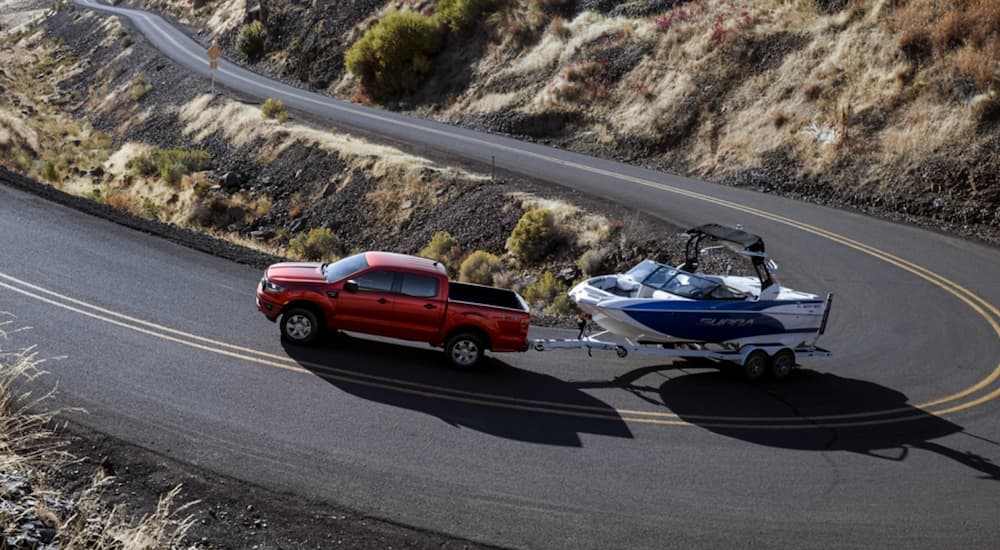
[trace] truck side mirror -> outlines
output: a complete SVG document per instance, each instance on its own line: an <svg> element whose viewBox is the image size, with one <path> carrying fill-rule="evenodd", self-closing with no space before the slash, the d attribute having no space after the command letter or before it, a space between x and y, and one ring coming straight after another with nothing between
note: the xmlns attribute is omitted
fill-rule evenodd
<svg viewBox="0 0 1000 550"><path fill-rule="evenodd" d="M344 283L343 291L352 293L356 293L359 289L358 283L354 280L349 280Z"/></svg>

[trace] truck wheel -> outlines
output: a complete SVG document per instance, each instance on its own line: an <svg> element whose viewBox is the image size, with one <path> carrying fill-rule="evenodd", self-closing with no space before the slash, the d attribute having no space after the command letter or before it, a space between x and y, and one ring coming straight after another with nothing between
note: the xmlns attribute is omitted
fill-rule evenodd
<svg viewBox="0 0 1000 550"><path fill-rule="evenodd" d="M303 308L292 308L283 314L280 325L282 337L288 341L298 344L309 344L315 341L321 332L321 327L315 313L309 309Z"/></svg>
<svg viewBox="0 0 1000 550"><path fill-rule="evenodd" d="M768 354L762 350L756 349L748 354L743 363L743 371L744 375L748 380L753 381L759 380L767 371L768 361Z"/></svg>
<svg viewBox="0 0 1000 550"><path fill-rule="evenodd" d="M480 337L472 333L463 332L450 337L445 344L445 353L450 363L456 367L465 368L469 368L478 364L482 359L484 352L484 345Z"/></svg>
<svg viewBox="0 0 1000 550"><path fill-rule="evenodd" d="M787 348L779 351L771 358L770 367L770 374L775 379L782 379L788 376L795 366L795 357L793 351Z"/></svg>

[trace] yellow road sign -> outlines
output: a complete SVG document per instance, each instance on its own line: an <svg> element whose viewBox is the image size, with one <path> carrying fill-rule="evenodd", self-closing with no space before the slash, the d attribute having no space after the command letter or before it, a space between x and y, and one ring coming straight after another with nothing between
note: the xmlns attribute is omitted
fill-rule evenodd
<svg viewBox="0 0 1000 550"><path fill-rule="evenodd" d="M221 49L217 45L213 44L212 46L208 48L207 53L208 57L213 61L220 57L223 53Z"/></svg>

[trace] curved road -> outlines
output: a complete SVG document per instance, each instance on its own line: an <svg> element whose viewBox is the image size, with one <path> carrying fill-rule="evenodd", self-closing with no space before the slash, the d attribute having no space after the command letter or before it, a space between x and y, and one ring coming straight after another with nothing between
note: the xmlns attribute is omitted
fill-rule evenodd
<svg viewBox="0 0 1000 550"><path fill-rule="evenodd" d="M463 374L442 367L437 351L345 336L312 351L281 347L276 328L254 310L252 293L260 273L1 187L0 307L33 329L13 336L15 344L41 344L45 354L68 356L45 364L60 386L62 402L91 410L80 422L204 467L275 488L340 503L398 521L504 546L569 548L766 547L996 547L1000 529L1000 363L1000 251L961 240L809 204L704 183L343 103L278 84L223 62L217 80L248 95L277 97L293 108L479 161L495 155L501 168L551 180L690 226L707 221L736 224L764 236L789 286L838 295L825 343L836 355L811 362L787 382L751 385L697 363L569 352L500 355L491 370ZM176 62L207 75L202 49L154 15L99 6L127 17Z"/></svg>

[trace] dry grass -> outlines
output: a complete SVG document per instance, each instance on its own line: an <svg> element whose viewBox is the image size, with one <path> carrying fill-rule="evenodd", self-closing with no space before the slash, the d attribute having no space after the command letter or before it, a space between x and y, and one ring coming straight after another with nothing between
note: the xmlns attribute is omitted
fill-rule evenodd
<svg viewBox="0 0 1000 550"><path fill-rule="evenodd" d="M807 175L828 174L830 169L849 161L871 167L868 174L852 174L844 182L867 180L865 185L877 185L886 167L914 166L956 144L968 144L969 151L982 147L989 136L977 134L1000 115L1000 3L995 0L851 0L845 9L835 14L822 14L811 0L767 0L739 4L726 0L701 0L646 18L608 17L585 11L570 21L552 20L537 40L526 46L503 42L477 63L474 85L440 113L449 118L475 113L524 113L579 112L584 123L574 124L573 144L622 147L623 138L636 138L651 161L683 166L690 174L712 177L759 163L766 153L781 149ZM606 72L602 60L584 55L606 36L620 36L611 53L641 50L641 60L625 73Z"/></svg>
<svg viewBox="0 0 1000 550"><path fill-rule="evenodd" d="M59 436L53 428L59 415L68 409L47 410L44 405L52 397L53 391L37 396L21 388L47 374L40 368L43 362L34 349L9 349L7 345L14 316L0 312L0 382L0 469L7 478L27 481L20 492L7 492L14 485L6 484L0 490L0 521L5 527L4 537L17 538L26 523L41 523L57 531L55 542L59 547L133 550L179 547L194 521L190 515L182 515L194 502L177 507L175 503L181 490L180 485L162 496L154 512L137 519L126 517L124 511L105 502L104 493L110 482L99 470L89 486L78 494L67 494L47 483L49 476L77 459L65 451L67 440Z"/></svg>
<svg viewBox="0 0 1000 550"><path fill-rule="evenodd" d="M888 24L901 35L897 46L913 59L931 58L938 69L947 73L956 73L965 78L980 92L995 90L1000 84L1000 18L1000 4L994 0L954 0L950 2L936 2L929 0L915 0L902 5L889 16Z"/></svg>

